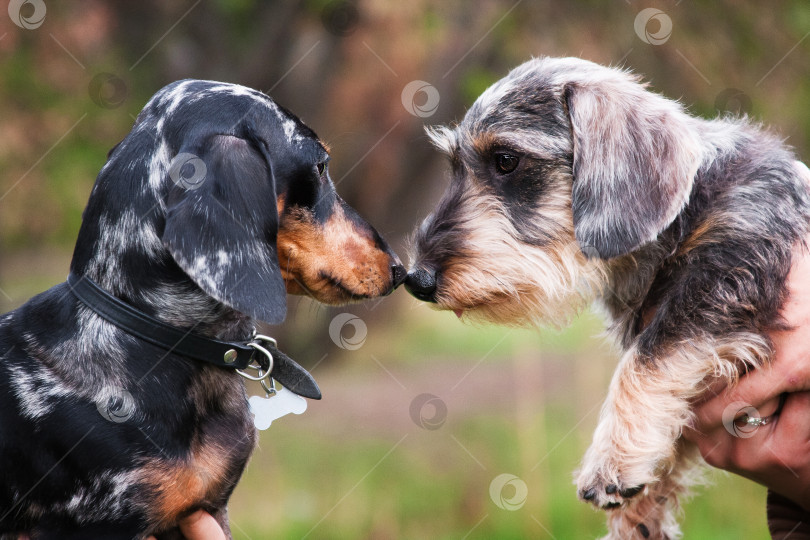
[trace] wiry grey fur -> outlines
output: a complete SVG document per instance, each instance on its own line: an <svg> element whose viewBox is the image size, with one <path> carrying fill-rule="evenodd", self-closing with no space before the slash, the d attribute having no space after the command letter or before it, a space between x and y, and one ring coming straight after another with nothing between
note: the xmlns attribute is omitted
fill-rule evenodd
<svg viewBox="0 0 810 540"><path fill-rule="evenodd" d="M560 323L593 299L604 307L623 354L590 449L585 456L577 481L581 497L609 511L610 538L677 538L680 534L673 515L689 481L696 450L681 438L682 429L691 421L690 401L705 391L707 380L720 376L730 380L770 359L773 350L766 331L782 327L779 310L784 301L792 248L802 243L810 220L809 172L780 138L745 119L701 119L688 115L680 104L648 91L636 75L573 58L540 58L521 65L482 94L457 127L431 130L432 141L450 157L454 174L446 194L416 233L411 276L433 276L430 301L471 317L507 324ZM520 157L519 166L506 174L496 166L503 153Z"/></svg>

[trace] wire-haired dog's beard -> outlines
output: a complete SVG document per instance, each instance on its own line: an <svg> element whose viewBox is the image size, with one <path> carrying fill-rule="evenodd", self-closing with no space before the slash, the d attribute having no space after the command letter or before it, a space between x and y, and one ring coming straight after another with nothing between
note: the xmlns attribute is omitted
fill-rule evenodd
<svg viewBox="0 0 810 540"><path fill-rule="evenodd" d="M556 197L552 195L538 212L543 214L545 223L553 228L543 229L544 242L527 242L526 233L518 230L508 215L508 209L493 196L470 188L457 210L459 217L456 222L462 224L453 234L459 246L455 254L442 262L435 299L441 309L463 310L470 319L514 326L533 326L541 324L562 327L590 301L603 287L606 279L604 263L597 259L587 259L574 237L569 197L567 204L563 189Z"/></svg>

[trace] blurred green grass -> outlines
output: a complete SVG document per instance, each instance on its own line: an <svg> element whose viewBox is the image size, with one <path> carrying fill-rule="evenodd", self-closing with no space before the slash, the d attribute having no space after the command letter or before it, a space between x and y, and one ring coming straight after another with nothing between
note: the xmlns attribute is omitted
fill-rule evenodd
<svg viewBox="0 0 810 540"><path fill-rule="evenodd" d="M231 515L235 538L430 538L440 539L597 538L606 532L603 515L577 501L572 478L580 458L586 448L611 371L613 353L596 334L602 329L599 317L587 312L564 332L480 328L459 324L453 315L418 307L418 316L408 317L404 326L372 329L362 349L347 354L352 360L315 373L324 391L324 400L302 416L283 418L261 435L261 444L232 500ZM765 489L742 479L713 470L708 486L697 488L681 519L685 538L729 540L768 538L764 509ZM410 400L422 391L433 392L448 405L447 421L436 430L425 430L409 419ZM526 483L529 492L524 506L516 511L502 510L489 497L490 482L501 473L512 473ZM465 396L456 396L464 386L470 387Z"/></svg>

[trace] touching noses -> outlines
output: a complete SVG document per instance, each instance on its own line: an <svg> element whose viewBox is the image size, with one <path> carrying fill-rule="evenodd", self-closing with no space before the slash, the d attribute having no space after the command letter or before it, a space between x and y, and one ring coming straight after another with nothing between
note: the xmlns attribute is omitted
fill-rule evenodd
<svg viewBox="0 0 810 540"><path fill-rule="evenodd" d="M405 267L398 261L393 265L391 267L393 284L393 288L396 288L404 282L407 278L407 271Z"/></svg>

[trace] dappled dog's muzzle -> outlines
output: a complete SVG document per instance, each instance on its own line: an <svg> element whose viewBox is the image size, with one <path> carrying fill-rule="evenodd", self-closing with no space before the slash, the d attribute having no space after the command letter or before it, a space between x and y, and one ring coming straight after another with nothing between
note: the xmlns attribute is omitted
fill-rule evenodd
<svg viewBox="0 0 810 540"><path fill-rule="evenodd" d="M392 275L392 287L387 294L389 294L398 287L404 283L407 279L408 274L406 268L399 262L391 267Z"/></svg>
<svg viewBox="0 0 810 540"><path fill-rule="evenodd" d="M279 263L288 294L307 295L325 304L339 304L381 296L389 294L406 279L407 271L399 258L376 230L341 199L336 198L330 214L321 218L311 209L300 207L285 210L282 214L278 237Z"/></svg>

